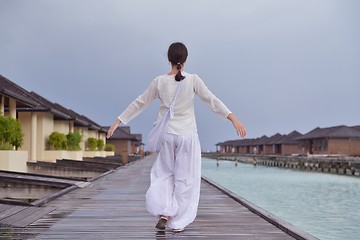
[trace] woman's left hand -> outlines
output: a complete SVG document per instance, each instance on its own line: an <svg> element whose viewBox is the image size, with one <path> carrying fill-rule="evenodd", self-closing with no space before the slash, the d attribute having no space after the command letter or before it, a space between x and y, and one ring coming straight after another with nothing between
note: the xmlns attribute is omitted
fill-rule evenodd
<svg viewBox="0 0 360 240"><path fill-rule="evenodd" d="M246 134L246 130L242 122L238 120L236 116L232 113L230 113L227 118L232 122L235 129L237 133L237 135L242 136L240 137L245 138Z"/></svg>
<svg viewBox="0 0 360 240"><path fill-rule="evenodd" d="M119 119L117 118L110 128L109 129L107 133L107 138L110 138L113 134L116 129L120 124L121 123Z"/></svg>

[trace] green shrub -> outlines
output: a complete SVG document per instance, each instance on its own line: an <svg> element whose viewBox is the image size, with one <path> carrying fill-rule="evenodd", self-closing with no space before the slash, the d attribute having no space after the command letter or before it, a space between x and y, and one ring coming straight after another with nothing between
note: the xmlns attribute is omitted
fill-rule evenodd
<svg viewBox="0 0 360 240"><path fill-rule="evenodd" d="M48 144L53 148L51 149L60 150L65 150L67 147L67 138L65 134L57 132L52 132L49 137Z"/></svg>
<svg viewBox="0 0 360 240"><path fill-rule="evenodd" d="M76 131L75 132L67 134L67 142L68 150L72 151L76 151L81 150L80 145L81 139L82 141L82 136L80 132Z"/></svg>
<svg viewBox="0 0 360 240"><path fill-rule="evenodd" d="M1 116L0 117L0 145L2 145L2 148L9 148L9 144L11 145L10 149L12 149L12 147L15 147L17 151L17 149L22 146L23 142L23 135L20 123L15 119L7 117Z"/></svg>
<svg viewBox="0 0 360 240"><path fill-rule="evenodd" d="M88 138L87 143L87 147L90 149L88 150L95 151L97 147L97 140L98 139L94 138L90 137L92 138Z"/></svg>
<svg viewBox="0 0 360 240"><path fill-rule="evenodd" d="M105 151L111 151L115 152L115 145L111 144L106 144L105 149Z"/></svg>
<svg viewBox="0 0 360 240"><path fill-rule="evenodd" d="M104 149L104 144L105 146L104 141L105 140L99 139L97 141L97 147L99 151L103 151Z"/></svg>
<svg viewBox="0 0 360 240"><path fill-rule="evenodd" d="M0 143L4 143L8 142L9 136L8 125L8 121L6 117L0 116Z"/></svg>
<svg viewBox="0 0 360 240"><path fill-rule="evenodd" d="M19 122L15 119L9 118L9 126L11 133L9 143L16 148L16 150L23 145L23 135L21 126Z"/></svg>
<svg viewBox="0 0 360 240"><path fill-rule="evenodd" d="M13 150L13 146L9 143L0 143L0 150Z"/></svg>

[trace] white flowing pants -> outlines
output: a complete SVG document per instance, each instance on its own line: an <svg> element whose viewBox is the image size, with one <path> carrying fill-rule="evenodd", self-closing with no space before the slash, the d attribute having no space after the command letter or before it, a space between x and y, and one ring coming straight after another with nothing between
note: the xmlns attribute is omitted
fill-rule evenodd
<svg viewBox="0 0 360 240"><path fill-rule="evenodd" d="M151 170L151 183L146 195L146 206L149 213L155 216L160 216L162 215L170 217L167 223L168 227L175 229L184 227L193 222L197 214L200 193L201 171L201 149L199 139L197 134L182 135L166 134L163 145Z"/></svg>

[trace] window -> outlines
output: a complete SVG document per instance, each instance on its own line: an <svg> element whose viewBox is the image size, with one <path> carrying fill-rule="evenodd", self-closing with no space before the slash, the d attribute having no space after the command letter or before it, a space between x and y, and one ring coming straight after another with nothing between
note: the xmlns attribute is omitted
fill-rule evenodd
<svg viewBox="0 0 360 240"><path fill-rule="evenodd" d="M328 139L314 139L313 142L313 150L316 151L327 151L328 147Z"/></svg>

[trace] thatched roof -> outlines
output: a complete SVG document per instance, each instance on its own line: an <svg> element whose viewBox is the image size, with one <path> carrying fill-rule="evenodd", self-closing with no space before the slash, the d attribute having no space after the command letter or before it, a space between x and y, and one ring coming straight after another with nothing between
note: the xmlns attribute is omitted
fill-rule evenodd
<svg viewBox="0 0 360 240"><path fill-rule="evenodd" d="M275 144L280 140L286 136L284 135L282 135L278 133L276 133L276 134L270 137L265 141L265 145L271 145Z"/></svg>
<svg viewBox="0 0 360 240"><path fill-rule="evenodd" d="M360 131L360 125L356 126L353 126L352 128L357 130Z"/></svg>
<svg viewBox="0 0 360 240"><path fill-rule="evenodd" d="M222 142L217 143L215 146L234 146L234 145L238 140L239 142L238 138L237 140L229 140Z"/></svg>
<svg viewBox="0 0 360 240"><path fill-rule="evenodd" d="M297 138L302 136L302 134L294 130L295 131L293 131L287 135L286 135L282 138L277 141L276 144L296 144L298 143L296 139L297 139Z"/></svg>
<svg viewBox="0 0 360 240"><path fill-rule="evenodd" d="M238 143L237 141L236 146L241 146L239 147L248 146L252 145L252 143L257 139L240 139L242 140L238 140Z"/></svg>
<svg viewBox="0 0 360 240"><path fill-rule="evenodd" d="M265 135L261 136L263 137L257 138L250 144L253 145L262 145L266 144L266 141L270 138Z"/></svg>

